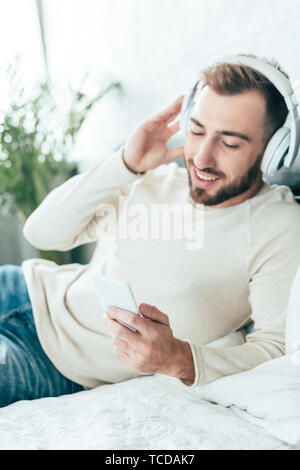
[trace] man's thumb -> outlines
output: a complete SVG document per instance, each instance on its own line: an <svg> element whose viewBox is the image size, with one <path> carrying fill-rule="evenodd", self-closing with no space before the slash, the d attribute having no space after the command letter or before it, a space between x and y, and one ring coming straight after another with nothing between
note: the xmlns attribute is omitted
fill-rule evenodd
<svg viewBox="0 0 300 470"><path fill-rule="evenodd" d="M143 316L152 320L153 321L166 325L169 325L169 320L167 315L154 306L150 304L145 303L141 303L139 306L140 311Z"/></svg>

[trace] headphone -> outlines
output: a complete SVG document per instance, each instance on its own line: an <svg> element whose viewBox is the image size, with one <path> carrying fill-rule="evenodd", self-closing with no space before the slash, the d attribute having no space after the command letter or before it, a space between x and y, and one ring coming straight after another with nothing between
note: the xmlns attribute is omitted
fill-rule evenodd
<svg viewBox="0 0 300 470"><path fill-rule="evenodd" d="M248 66L264 75L274 85L284 98L286 104L288 109L288 114L283 126L276 131L268 143L263 156L261 164L261 170L266 175L272 175L282 167L290 168L297 156L300 142L300 127L299 106L290 81L286 76L272 65L262 59L249 57L241 55L227 56L217 63L224 63ZM202 88L202 81L198 80L192 89L185 95L180 112L180 128L186 137L188 132L190 117Z"/></svg>

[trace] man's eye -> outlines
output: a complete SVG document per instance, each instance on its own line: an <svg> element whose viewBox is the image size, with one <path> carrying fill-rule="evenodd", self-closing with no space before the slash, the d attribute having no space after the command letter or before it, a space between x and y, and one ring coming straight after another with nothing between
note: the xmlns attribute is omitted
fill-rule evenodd
<svg viewBox="0 0 300 470"><path fill-rule="evenodd" d="M193 131L190 132L194 135L200 136L198 135L203 135L203 133L197 133Z"/></svg>
<svg viewBox="0 0 300 470"><path fill-rule="evenodd" d="M238 149L239 147L239 145L229 145L225 143L224 144L227 148L234 149Z"/></svg>
<svg viewBox="0 0 300 470"><path fill-rule="evenodd" d="M239 145L231 145L224 143L223 142L224 146L228 147L226 148L234 149L238 149L239 147ZM205 134L202 133L198 133L192 130L191 129L191 134L198 136L201 136Z"/></svg>

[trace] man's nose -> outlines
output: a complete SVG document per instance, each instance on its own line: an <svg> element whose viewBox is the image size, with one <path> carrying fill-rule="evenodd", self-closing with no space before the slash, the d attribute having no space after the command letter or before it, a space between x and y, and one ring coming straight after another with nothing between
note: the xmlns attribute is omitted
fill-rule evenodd
<svg viewBox="0 0 300 470"><path fill-rule="evenodd" d="M198 168L200 169L213 167L216 165L216 161L214 155L215 147L213 142L209 139L203 139L199 145L196 152L194 156L194 165Z"/></svg>

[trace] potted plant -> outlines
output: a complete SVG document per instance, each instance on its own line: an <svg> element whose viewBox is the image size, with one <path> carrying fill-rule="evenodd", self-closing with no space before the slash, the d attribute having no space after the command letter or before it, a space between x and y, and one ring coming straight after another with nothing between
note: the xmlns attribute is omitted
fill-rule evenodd
<svg viewBox="0 0 300 470"><path fill-rule="evenodd" d="M75 162L68 159L79 131L86 118L96 103L111 90L120 86L120 82L112 82L95 96L91 98L82 91L69 88L71 104L65 112L58 107L54 99L54 86L45 81L37 83L29 93L24 86L19 71L19 61L15 60L14 64L9 66L7 76L9 87L9 105L8 109L0 111L0 206L16 216L23 224L28 217L42 201L51 190L77 173L77 166ZM68 253L53 251L44 251L40 250L40 257L52 260L60 264L64 264L70 260Z"/></svg>

